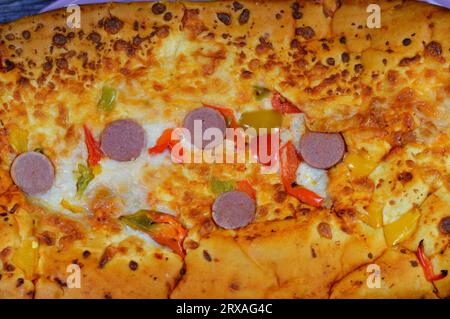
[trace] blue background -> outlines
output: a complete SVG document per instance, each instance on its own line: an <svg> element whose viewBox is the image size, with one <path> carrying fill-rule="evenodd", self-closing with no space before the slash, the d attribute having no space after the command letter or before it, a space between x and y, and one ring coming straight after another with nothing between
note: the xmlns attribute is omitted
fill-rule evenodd
<svg viewBox="0 0 450 319"><path fill-rule="evenodd" d="M43 8L49 5L54 0L0 0L0 23L11 21L19 18L23 16L30 15L37 13Z"/></svg>
<svg viewBox="0 0 450 319"><path fill-rule="evenodd" d="M0 23L8 22L17 19L21 17L38 13L42 9L46 7L56 0L0 0ZM450 8L450 0L418 0L434 4L439 5ZM73 3L72 2L76 4L77 0L63 2ZM198 1L209 1L207 0L195 0Z"/></svg>

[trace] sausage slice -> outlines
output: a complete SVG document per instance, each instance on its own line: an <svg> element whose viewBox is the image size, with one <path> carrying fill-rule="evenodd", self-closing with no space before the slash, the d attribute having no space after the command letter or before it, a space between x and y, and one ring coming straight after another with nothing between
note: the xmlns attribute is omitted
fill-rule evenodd
<svg viewBox="0 0 450 319"><path fill-rule="evenodd" d="M141 153L145 145L145 132L141 125L130 119L123 119L114 121L108 124L101 136L101 149L108 157L114 160L124 162L136 159Z"/></svg>
<svg viewBox="0 0 450 319"><path fill-rule="evenodd" d="M15 184L24 192L30 195L36 195L46 193L53 185L55 177L55 172L51 160L44 155L38 152L31 151L23 153L16 157L12 164L10 173Z"/></svg>
<svg viewBox="0 0 450 319"><path fill-rule="evenodd" d="M201 107L194 110L188 113L184 120L183 126L190 132L191 144L201 149L212 148L220 144L217 140L218 139L210 138L207 139L203 137L204 132L209 128L214 128L218 129L222 133L222 139L225 135L226 126L226 122L222 114L218 111L214 109L207 107ZM195 133L194 128L195 121L201 121L201 130L196 134L201 135L200 141L194 141L194 137Z"/></svg>
<svg viewBox="0 0 450 319"><path fill-rule="evenodd" d="M254 220L256 206L255 203L245 192L237 191L230 191L221 194L215 201L212 207L212 216L216 224L225 229L235 229L246 226Z"/></svg>
<svg viewBox="0 0 450 319"><path fill-rule="evenodd" d="M439 224L439 228L441 233L444 234L450 234L450 217L446 217L442 218Z"/></svg>
<svg viewBox="0 0 450 319"><path fill-rule="evenodd" d="M302 137L300 143L300 153L306 163L313 167L321 169L327 169L333 166L342 160L345 152L345 143L341 134L337 133L306 132Z"/></svg>

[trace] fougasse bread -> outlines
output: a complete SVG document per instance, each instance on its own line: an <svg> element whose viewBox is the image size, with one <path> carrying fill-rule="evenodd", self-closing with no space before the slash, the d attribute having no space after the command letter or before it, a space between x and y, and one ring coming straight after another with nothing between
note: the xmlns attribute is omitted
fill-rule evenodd
<svg viewBox="0 0 450 319"><path fill-rule="evenodd" d="M0 298L450 298L449 254L450 214L449 176L450 42L450 10L414 1L281 0L275 1L172 2L88 5L80 7L80 26L66 24L77 11L62 9L0 25ZM212 146L212 136L195 140L173 134L179 128L194 134L196 121L202 123L202 134L211 130L222 133L241 128L276 128L269 134L250 135L240 150L249 153L252 145L258 149L264 139L279 142L268 162L259 157L252 161L227 163L187 162L183 156L193 149L205 152L237 141L227 136ZM378 7L381 18L379 28L367 23ZM366 10L375 1L375 11Z"/></svg>

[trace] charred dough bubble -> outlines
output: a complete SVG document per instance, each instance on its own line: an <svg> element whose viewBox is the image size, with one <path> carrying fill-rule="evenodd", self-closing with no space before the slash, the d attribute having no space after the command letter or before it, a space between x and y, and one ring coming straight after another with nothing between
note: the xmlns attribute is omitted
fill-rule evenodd
<svg viewBox="0 0 450 319"><path fill-rule="evenodd" d="M212 208L213 213L212 214L214 222L221 227L227 229L235 229L246 226L253 221L255 214L256 204L245 192L237 191L230 191L221 194L215 201Z"/></svg>
<svg viewBox="0 0 450 319"><path fill-rule="evenodd" d="M36 195L46 193L53 185L55 177L55 172L51 161L44 155L38 152L25 152L16 157L11 166L11 175L14 182L21 190L30 195Z"/></svg>
<svg viewBox="0 0 450 319"><path fill-rule="evenodd" d="M123 119L114 121L108 124L104 130L101 137L101 149L108 157L114 160L124 162L136 159L141 153L145 145L145 131L137 122L127 119Z"/></svg>
<svg viewBox="0 0 450 319"><path fill-rule="evenodd" d="M206 147L211 148L216 146L220 144L218 140L214 141L214 138L210 139L203 139L203 135L205 131L209 128L215 128L221 131L222 137L225 136L226 122L222 114L216 110L206 107L201 107L194 110L188 113L184 120L183 126L190 132L191 137L191 144L203 150ZM194 136L195 134L194 129L194 125L196 120L201 121L202 127L201 131L196 133L202 137L199 142L195 143Z"/></svg>
<svg viewBox="0 0 450 319"><path fill-rule="evenodd" d="M345 143L343 137L338 133L307 132L302 137L300 143L300 153L306 163L315 168L324 169L330 168L342 160L345 152Z"/></svg>

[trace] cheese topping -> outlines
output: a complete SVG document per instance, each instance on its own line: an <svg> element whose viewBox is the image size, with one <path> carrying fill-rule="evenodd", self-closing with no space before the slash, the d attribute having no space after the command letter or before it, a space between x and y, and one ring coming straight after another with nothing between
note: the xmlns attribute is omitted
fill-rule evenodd
<svg viewBox="0 0 450 319"><path fill-rule="evenodd" d="M147 124L142 126L146 132L146 138L147 144L142 153L137 159L127 162L120 162L109 159L105 157L100 161L101 171L89 184L81 197L77 196L76 181L74 174L79 163L86 164L87 152L84 142L81 142L69 157L55 159L56 176L54 185L51 190L44 194L36 197L44 205L55 211L63 211L67 213L72 212L61 204L63 200L68 202L73 205L82 207L87 210L89 201L95 194L95 190L102 188L106 188L119 198L120 209L123 214L132 213L140 209L148 208L147 195L149 191L142 180L145 171L149 168L153 168L170 163L170 159L167 152L153 156L147 155L147 149L155 144L158 138L165 128L170 127L172 124Z"/></svg>
<svg viewBox="0 0 450 319"><path fill-rule="evenodd" d="M324 198L328 197L327 196L327 190L329 179L326 170L319 169L312 167L305 162L301 162L297 170L296 175L297 175L296 179L296 183L314 192Z"/></svg>

